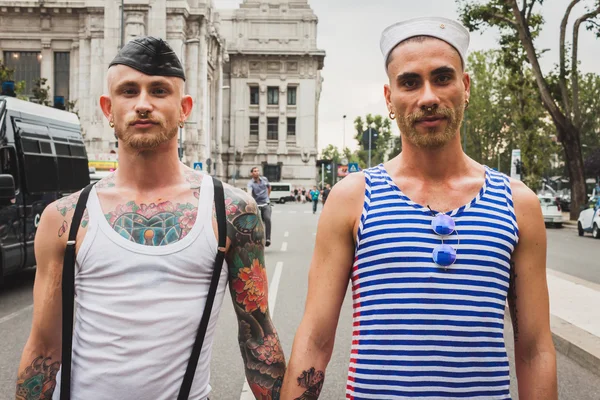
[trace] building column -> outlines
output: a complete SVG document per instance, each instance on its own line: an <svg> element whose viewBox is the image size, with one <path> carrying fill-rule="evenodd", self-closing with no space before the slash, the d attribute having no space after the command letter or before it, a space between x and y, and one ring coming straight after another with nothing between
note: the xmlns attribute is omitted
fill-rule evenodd
<svg viewBox="0 0 600 400"><path fill-rule="evenodd" d="M259 108L260 112L259 121L259 141L257 149L257 154L268 154L267 141L267 119L266 115L267 105L267 84L260 84L259 91Z"/></svg>
<svg viewBox="0 0 600 400"><path fill-rule="evenodd" d="M105 73L103 55L103 38L102 33L98 32L92 37L90 45L91 47L91 64L90 73L92 78L90 92L91 96L90 103L90 114L92 118L92 124L97 125L98 129L99 137L102 137L102 132L105 118L100 109L99 103L99 99L102 95L104 90Z"/></svg>
<svg viewBox="0 0 600 400"><path fill-rule="evenodd" d="M73 40L71 47L70 58L70 62L69 93L69 97L68 101L72 102L77 99L79 92L79 79L78 81L79 74L79 43L77 40ZM75 111L81 108L78 100L75 106ZM67 106L67 104L64 105Z"/></svg>
<svg viewBox="0 0 600 400"><path fill-rule="evenodd" d="M188 166L192 166L192 163L199 161L198 150L198 132L200 123L199 100L199 81L198 77L199 73L198 62L200 42L198 38L194 38L187 41L186 50L182 53L186 55L184 63L186 70L186 79L187 93L191 96L194 101L193 110L186 123L185 128L185 138L184 145L185 161Z"/></svg>
<svg viewBox="0 0 600 400"><path fill-rule="evenodd" d="M278 142L277 154L287 154L287 148L286 144L287 134L287 120L286 116L287 104L287 83L280 84L279 113Z"/></svg>
<svg viewBox="0 0 600 400"><path fill-rule="evenodd" d="M81 38L79 42L79 56L78 79L79 84L78 91L78 102L81 119L81 123L84 130L86 140L88 144L88 149L90 149L91 138L90 134L90 110L89 106L90 86L90 44L89 40L85 38Z"/></svg>
<svg viewBox="0 0 600 400"><path fill-rule="evenodd" d="M51 47L51 39L42 39L41 44L42 44L41 57L41 67L40 72L41 78L47 78L46 86L50 88L48 92L48 101L53 104L54 83L53 79L54 77L53 54Z"/></svg>
<svg viewBox="0 0 600 400"><path fill-rule="evenodd" d="M218 52L217 65L217 72L218 76L217 80L216 101L216 129L215 152L215 158L214 162L217 166L216 173L217 177L224 178L225 172L222 159L223 139L223 53L222 49Z"/></svg>
<svg viewBox="0 0 600 400"><path fill-rule="evenodd" d="M199 46L199 76L198 95L199 111L197 120L199 133L198 134L199 149L198 154L200 160L204 163L209 156L210 152L208 148L210 144L210 135L208 131L208 100L208 47L207 24L208 22L205 18L201 23L200 29Z"/></svg>

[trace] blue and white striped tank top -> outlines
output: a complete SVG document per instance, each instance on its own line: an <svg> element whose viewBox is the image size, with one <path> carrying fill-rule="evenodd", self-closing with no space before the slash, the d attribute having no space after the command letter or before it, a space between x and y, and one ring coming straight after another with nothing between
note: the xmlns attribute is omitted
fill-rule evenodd
<svg viewBox="0 0 600 400"><path fill-rule="evenodd" d="M359 227L352 275L353 297L353 336L346 397L350 399L509 399L509 364L503 337L505 304L509 282L510 258L519 237L509 180L506 176L486 167L485 183L476 197L469 204L447 213L455 220L457 234L443 239L457 250L457 261L446 270L433 262L432 252L443 241L431 228L432 211L411 201L390 178L383 165L365 171L366 183L364 207Z"/></svg>

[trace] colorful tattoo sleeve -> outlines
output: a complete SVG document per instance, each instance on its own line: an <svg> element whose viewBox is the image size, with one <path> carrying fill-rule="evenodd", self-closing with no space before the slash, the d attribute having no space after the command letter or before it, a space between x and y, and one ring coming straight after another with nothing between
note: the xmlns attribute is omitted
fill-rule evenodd
<svg viewBox="0 0 600 400"><path fill-rule="evenodd" d="M50 400L56 387L56 376L60 366L60 362L54 361L49 357L45 358L40 356L33 361L31 365L26 368L19 376L17 380L16 395L16 400Z"/></svg>
<svg viewBox="0 0 600 400"><path fill-rule="evenodd" d="M254 202L245 192L236 189L226 188L226 210L228 222L228 234L231 244L227 255L230 289L239 324L239 344L245 366L247 380L256 398L265 400L278 399L285 370L285 358L279 339L268 310L268 286L264 254L264 229Z"/></svg>

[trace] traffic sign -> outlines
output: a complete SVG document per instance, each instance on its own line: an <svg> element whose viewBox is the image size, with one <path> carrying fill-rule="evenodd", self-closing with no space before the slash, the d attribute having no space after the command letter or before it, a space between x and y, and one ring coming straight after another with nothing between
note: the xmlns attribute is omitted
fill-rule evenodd
<svg viewBox="0 0 600 400"><path fill-rule="evenodd" d="M344 157L343 159L342 157L341 164L341 165L345 165L344 166L348 165L348 159Z"/></svg>
<svg viewBox="0 0 600 400"><path fill-rule="evenodd" d="M193 169L197 171L201 171L203 170L203 166L202 162L194 162L193 167Z"/></svg>
<svg viewBox="0 0 600 400"><path fill-rule="evenodd" d="M360 170L358 163L349 163L348 166L348 172L350 173L359 172Z"/></svg>

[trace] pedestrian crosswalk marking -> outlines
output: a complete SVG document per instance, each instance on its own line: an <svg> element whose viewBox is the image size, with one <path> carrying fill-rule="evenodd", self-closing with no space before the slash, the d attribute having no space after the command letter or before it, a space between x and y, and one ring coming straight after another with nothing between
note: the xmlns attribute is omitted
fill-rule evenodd
<svg viewBox="0 0 600 400"><path fill-rule="evenodd" d="M284 237L289 237L289 231L287 231L284 233Z"/></svg>
<svg viewBox="0 0 600 400"><path fill-rule="evenodd" d="M287 251L287 250L288 243L287 242L283 242L281 247L281 251L283 252Z"/></svg>

